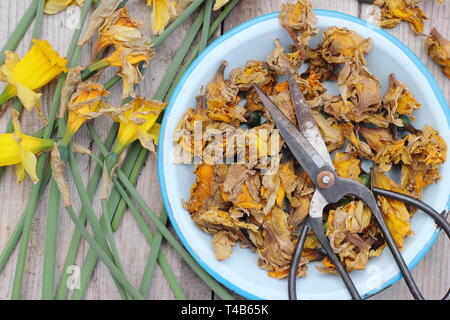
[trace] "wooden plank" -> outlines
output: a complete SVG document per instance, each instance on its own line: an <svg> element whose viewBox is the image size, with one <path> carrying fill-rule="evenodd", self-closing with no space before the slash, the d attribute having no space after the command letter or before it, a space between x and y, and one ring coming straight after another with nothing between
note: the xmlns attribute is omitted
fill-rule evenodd
<svg viewBox="0 0 450 320"><path fill-rule="evenodd" d="M447 292L450 281L450 243L445 237L441 235L436 243L414 270L412 274L425 297L432 299L439 299ZM411 49L425 64L432 73L442 90L445 96L447 101L450 101L450 82L441 71L437 64L433 62L426 52L424 46L425 37L415 35L412 31L407 23L404 22L392 29L386 29L390 32ZM430 19L425 22L424 34L428 34L433 26L437 28L446 39L450 38L450 4L447 0L446 4L440 5L435 1L426 1L420 5ZM372 298L373 299L411 299L411 295L404 281L399 282ZM361 18L368 19L372 11L371 6L364 4L361 11Z"/></svg>

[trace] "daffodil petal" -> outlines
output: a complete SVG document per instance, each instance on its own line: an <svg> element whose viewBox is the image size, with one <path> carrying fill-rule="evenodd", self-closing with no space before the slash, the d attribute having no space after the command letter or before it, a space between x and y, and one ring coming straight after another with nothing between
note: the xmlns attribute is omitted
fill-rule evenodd
<svg viewBox="0 0 450 320"><path fill-rule="evenodd" d="M20 162L16 165L15 170L16 168L16 181L18 184L22 183L25 177L25 173L24 166Z"/></svg>
<svg viewBox="0 0 450 320"><path fill-rule="evenodd" d="M20 127L19 118L19 114L17 110L13 110L12 113L12 121L14 130L14 134L18 137L16 138L21 138L22 134L21 128Z"/></svg>
<svg viewBox="0 0 450 320"><path fill-rule="evenodd" d="M229 0L216 0L215 4L214 5L213 10L218 10L224 6L225 4L229 2Z"/></svg>
<svg viewBox="0 0 450 320"><path fill-rule="evenodd" d="M30 151L25 149L21 148L21 155L22 163L23 167L30 177L34 183L38 182L40 180L39 179L36 172L37 160L36 156Z"/></svg>
<svg viewBox="0 0 450 320"><path fill-rule="evenodd" d="M72 3L72 0L46 0L44 11L47 14L55 14L63 10L67 7Z"/></svg>
<svg viewBox="0 0 450 320"><path fill-rule="evenodd" d="M16 83L16 85L17 95L23 105L27 110L32 110L34 106L35 107L39 107L40 105L40 98L42 94L38 93L35 92L18 83Z"/></svg>
<svg viewBox="0 0 450 320"><path fill-rule="evenodd" d="M176 14L176 10L172 2L165 0L153 0L152 3L153 7L152 16L152 29L154 35L158 35L162 33L170 21Z"/></svg>
<svg viewBox="0 0 450 320"><path fill-rule="evenodd" d="M16 138L11 134L0 134L0 166L5 166L17 164L21 162L20 154L20 150L18 146Z"/></svg>
<svg viewBox="0 0 450 320"><path fill-rule="evenodd" d="M151 135L148 133L141 130L139 130L138 134L138 138L142 146L146 149L153 153L155 153L155 144L153 139Z"/></svg>
<svg viewBox="0 0 450 320"><path fill-rule="evenodd" d="M161 126L159 123L155 123L152 127L149 132L148 132L151 137L154 141L155 144L157 145L159 141L160 130Z"/></svg>

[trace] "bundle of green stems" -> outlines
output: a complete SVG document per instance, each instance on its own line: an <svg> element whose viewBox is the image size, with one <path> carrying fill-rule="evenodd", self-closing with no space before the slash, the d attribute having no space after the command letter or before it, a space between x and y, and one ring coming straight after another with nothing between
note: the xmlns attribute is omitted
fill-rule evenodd
<svg viewBox="0 0 450 320"><path fill-rule="evenodd" d="M86 187L83 183L75 156L69 144L60 144L59 149L63 159L67 164L82 205L78 215L71 205L66 205L65 210L75 225L60 279L56 281L56 260L58 227L61 208L61 194L51 172L45 153L39 156L36 170L39 181L32 187L26 207L9 240L0 255L0 273L4 269L17 245L19 250L16 266L12 291L12 299L20 299L32 227L38 203L47 185L50 184L45 235L41 298L46 299L83 299L98 260L106 266L122 299L144 299L148 296L156 264L160 266L176 299L187 299L161 248L164 238L200 278L222 299L234 299L229 293L198 265L167 227L167 214L163 207L158 217L149 206L135 187L140 172L148 156L148 151L137 142L131 145L120 167L111 172L118 160L111 151L118 129L118 123L113 124L105 141L102 141L92 122L86 124L89 132L100 152L99 156L90 152L90 157L97 164ZM195 0L177 19L170 24L162 34L152 40L152 47L157 48L191 15L196 14L191 26L177 51L153 97L156 100L168 101L182 75L193 61L205 48L224 20L240 0L231 0L213 20L212 0ZM139 288L135 288L126 277L118 250L114 238L114 232L118 229L126 208L132 214L151 249ZM45 0L33 0L2 49L0 56L0 63L4 62L6 50L15 50L33 22L32 39L39 39L41 34ZM57 118L60 105L61 93L67 74L63 74L58 80L48 113L48 124L33 135L44 138L54 137L59 142L64 135L66 118ZM98 6L98 1L86 0L81 10L79 27L74 31L66 57L70 68L79 66L82 48L77 44L91 6ZM69 267L75 264L82 238L90 245L81 268L80 286L70 293L67 284L70 275L67 271ZM112 187L109 197L103 196L101 200L102 213L98 219L92 204L97 187L103 174L110 176ZM103 66L95 62L82 71L82 81L100 71ZM116 75L104 83L104 87L107 91L120 82L121 77ZM23 108L18 98L13 100L13 107L20 112ZM143 217L148 218L156 229L152 232ZM12 132L13 128L10 120L6 132ZM4 172L4 167L0 167L0 178ZM120 6L126 5L127 1L123 0ZM122 102L130 102L130 97ZM89 232L86 223L91 227ZM198 38L198 44L194 45Z"/></svg>

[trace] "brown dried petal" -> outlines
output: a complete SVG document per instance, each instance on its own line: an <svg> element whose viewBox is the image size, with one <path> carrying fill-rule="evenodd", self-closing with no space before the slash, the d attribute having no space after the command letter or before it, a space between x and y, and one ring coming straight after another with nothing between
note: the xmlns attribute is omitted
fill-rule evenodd
<svg viewBox="0 0 450 320"><path fill-rule="evenodd" d="M70 207L71 203L69 189L67 181L64 175L65 169L65 165L61 158L58 148L56 144L51 153L51 161L50 161L52 172L52 176L55 181L60 192L63 198L64 203L65 207Z"/></svg>

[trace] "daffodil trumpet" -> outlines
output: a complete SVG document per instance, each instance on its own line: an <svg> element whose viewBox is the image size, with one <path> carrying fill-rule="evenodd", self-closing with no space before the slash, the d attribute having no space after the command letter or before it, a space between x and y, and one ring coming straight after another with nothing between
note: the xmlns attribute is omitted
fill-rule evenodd
<svg viewBox="0 0 450 320"><path fill-rule="evenodd" d="M20 128L20 124L18 118L18 112L14 109L12 112L14 131L13 133L0 134L0 166L16 165L17 182L20 183L24 180L26 171L34 183L40 181L36 173L36 166L37 162L36 155L51 149L54 145L54 141L51 139L43 139L23 134Z"/></svg>
<svg viewBox="0 0 450 320"><path fill-rule="evenodd" d="M33 39L33 45L29 52L21 59L14 52L8 51L4 52L6 57L5 62L0 68L0 81L8 83L0 95L0 104L1 104L16 96L18 97L25 108L30 111L33 107L40 108L40 100L41 94L36 91L43 87L60 74L66 71L67 60L54 51L50 45L46 40L39 40Z"/></svg>
<svg viewBox="0 0 450 320"><path fill-rule="evenodd" d="M97 117L103 113L100 110L105 103L101 99L109 94L102 85L90 81L86 83L82 82L78 84L76 92L72 96L67 106L68 116L65 132L60 146L66 147L68 146L74 135L83 124L87 121Z"/></svg>

